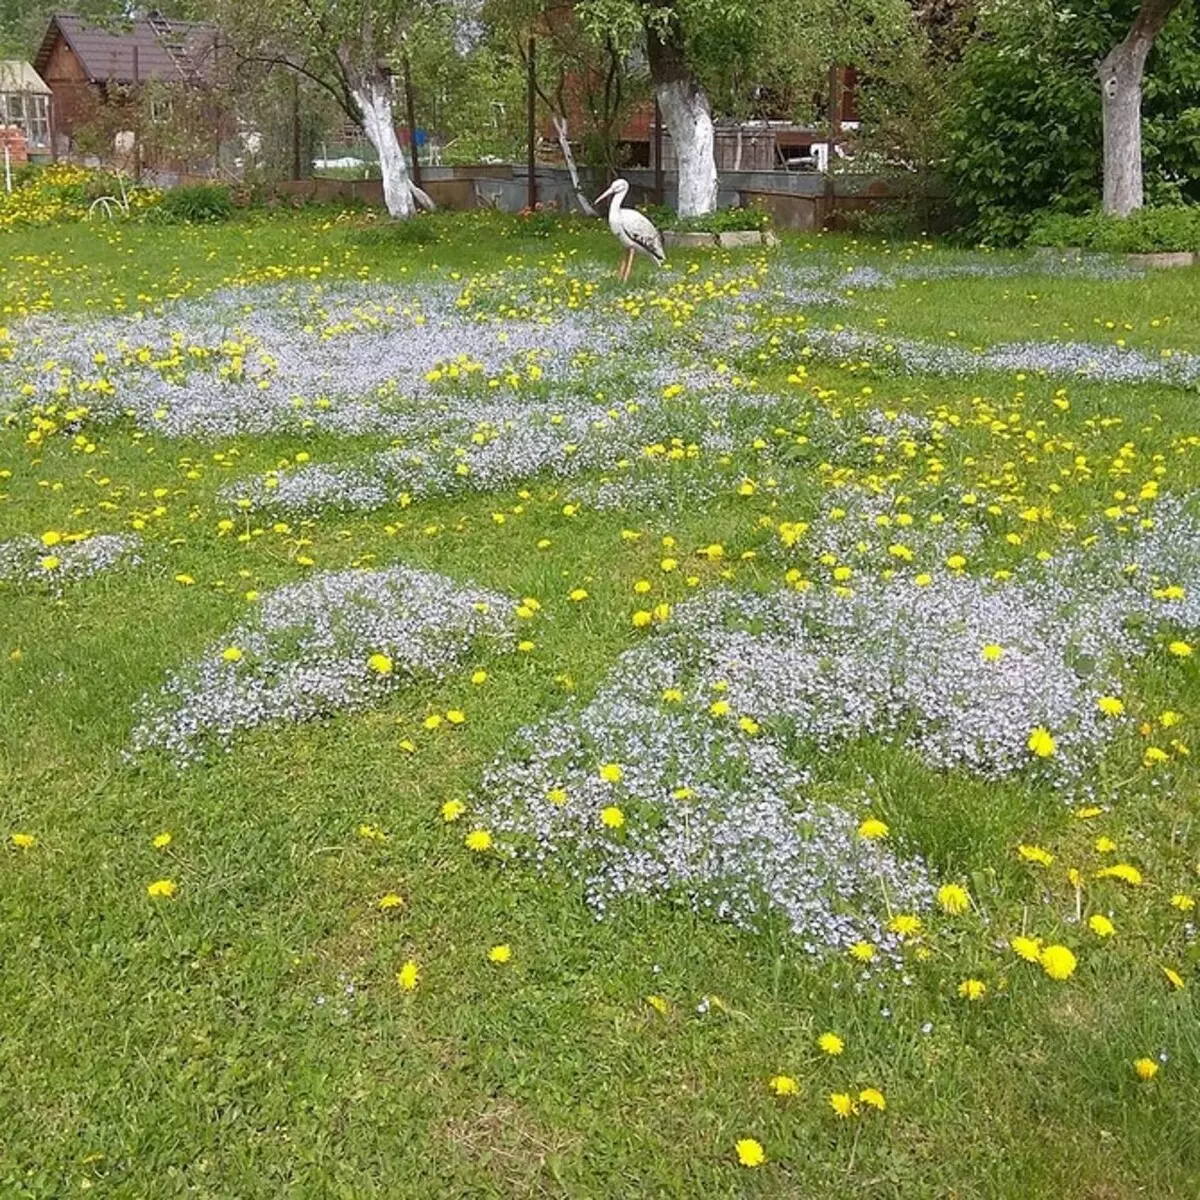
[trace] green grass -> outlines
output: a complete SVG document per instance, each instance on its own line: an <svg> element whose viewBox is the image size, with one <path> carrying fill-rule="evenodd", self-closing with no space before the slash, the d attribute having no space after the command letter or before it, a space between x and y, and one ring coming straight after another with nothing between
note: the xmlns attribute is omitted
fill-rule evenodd
<svg viewBox="0 0 1200 1200"><path fill-rule="evenodd" d="M676 602L717 582L722 568L692 555L710 541L726 545L738 586L774 586L781 572L768 555L760 517L809 519L810 501L779 513L768 496L725 494L700 511L563 514L560 480L370 515L336 513L243 543L218 533L218 486L307 448L315 459L349 455L337 440L272 437L173 443L116 426L91 430L92 455L57 437L30 450L22 421L0 434L0 536L52 528L125 529L163 487L165 514L148 522L149 564L70 586L60 601L43 588L0 586L0 833L33 832L35 848L0 852L0 1195L7 1196L384 1197L1072 1197L1195 1196L1199 1174L1200 1035L1194 949L1167 897L1195 887L1200 850L1195 770L1179 760L1098 822L1077 821L1048 786L933 772L907 753L868 739L830 757L806 749L818 789L870 791L895 840L971 888L977 911L930 934L930 958L864 983L850 961L813 966L781 929L753 936L665 903L633 902L596 923L575 885L472 860L438 809L468 791L519 727L593 691L618 653L635 643L633 581L652 579L652 599ZM534 652L470 660L445 681L399 692L380 709L241 737L232 752L179 775L161 761L123 762L134 702L245 612L244 592L295 580L298 534L319 568L408 562L541 602ZM363 240L352 220L302 212L208 228L61 227L4 236L0 304L15 337L26 313L135 311L240 282L312 277L406 281L551 263L617 265L606 231L580 224L541 242L511 224L444 218L431 245ZM1069 381L1070 411L1052 405L1059 380L944 380L830 365L812 367L793 409L862 404L961 413L969 442L945 467L963 490L1009 471L1021 478L1007 489L1080 521L1112 501L1112 460L1125 441L1167 463L1164 491L1196 488L1194 392ZM1111 341L1104 321L1131 321L1130 345L1195 350L1200 344L1195 285L1187 271L1110 284L1031 274L1011 279L945 280L869 295L837 320L944 341L951 328L967 343L1059 336ZM1150 881L1137 895L1096 884L1086 903L1117 911L1118 937L1101 947L1069 922L1075 898L1059 867L1094 865L1096 835L1111 835ZM1130 672L1138 713L1180 710L1187 742L1200 714L1200 673L1162 655ZM1084 947L1075 977L1058 985L1002 948L1022 919ZM1021 437L976 420L979 395L1075 445L1026 463ZM896 255L838 239L786 242L785 259L888 265ZM635 289L741 270L737 256L679 255L672 275L635 277ZM839 1123L826 1096L873 1085L887 1093L888 1110ZM1131 732L1099 766L1100 788L1137 776L1145 739ZM972 569L991 570L1057 544L1063 530L1037 529L1017 552L997 544ZM766 350L739 367L781 387L795 360ZM736 1166L738 1138L759 1138L769 1162L754 1172ZM424 732L422 717L457 706L468 714L461 729ZM1018 841L1054 848L1054 874L1020 862ZM1153 1084L1137 1082L1130 1061L1164 1051L1168 1061ZM955 988L973 974L989 982L989 1000L968 1007ZM780 1103L765 1082L781 1071L800 1080L802 1095ZM410 956L422 964L418 991L402 995L394 974ZM675 537L687 570L661 572L662 536ZM164 876L180 885L175 901L151 903L145 885ZM820 498L818 459L800 457L793 469ZM847 1040L836 1060L815 1048L825 1029ZM1168 963L1185 970L1187 987L1173 992L1159 972ZM1079 452L1096 465L1092 475L1060 474ZM489 946L511 943L512 963L488 963ZM755 460L739 446L730 481ZM393 891L404 907L381 913L378 898ZM386 831L383 842L357 836L364 822ZM190 480L181 458L205 462Z"/></svg>

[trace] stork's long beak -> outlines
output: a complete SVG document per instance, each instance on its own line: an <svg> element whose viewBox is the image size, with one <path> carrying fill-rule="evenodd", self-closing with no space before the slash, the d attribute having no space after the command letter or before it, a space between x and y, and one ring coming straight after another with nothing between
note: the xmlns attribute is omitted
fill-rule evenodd
<svg viewBox="0 0 1200 1200"><path fill-rule="evenodd" d="M614 183L592 202L594 205L598 205L604 200L612 195L617 184Z"/></svg>

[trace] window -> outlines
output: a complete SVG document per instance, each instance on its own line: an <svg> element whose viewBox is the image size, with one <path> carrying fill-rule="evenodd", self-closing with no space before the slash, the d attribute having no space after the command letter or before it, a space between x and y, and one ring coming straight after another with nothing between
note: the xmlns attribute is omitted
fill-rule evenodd
<svg viewBox="0 0 1200 1200"><path fill-rule="evenodd" d="M20 129L26 137L27 144L32 148L47 148L50 143L48 97L42 94L11 92L0 94L0 122Z"/></svg>
<svg viewBox="0 0 1200 1200"><path fill-rule="evenodd" d="M29 146L33 148L45 148L50 146L49 97L39 94L29 94L26 98L26 133Z"/></svg>

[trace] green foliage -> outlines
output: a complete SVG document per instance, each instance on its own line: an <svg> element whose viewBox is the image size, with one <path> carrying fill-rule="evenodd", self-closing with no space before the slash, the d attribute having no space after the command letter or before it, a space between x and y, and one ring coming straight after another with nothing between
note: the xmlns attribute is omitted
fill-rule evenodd
<svg viewBox="0 0 1200 1200"><path fill-rule="evenodd" d="M1028 240L1033 246L1076 247L1098 251L1122 253L1145 253L1179 251L1200 252L1200 205L1179 205L1138 210L1124 218L1097 211L1082 215L1050 212L1035 219Z"/></svg>
<svg viewBox="0 0 1200 1200"><path fill-rule="evenodd" d="M947 175L968 219L966 232L975 240L998 245L1019 243L1028 233L1035 214L1048 208L1081 213L1096 204L1101 186L1102 148L1100 101L1095 65L1126 34L1137 6L1136 0L1099 0L1098 4L1067 10L1047 0L1016 0L982 9L979 34L965 51L946 116ZM1147 195L1153 200L1176 198L1200 199L1200 33L1194 0L1185 0L1156 42L1147 66L1143 108L1144 157Z"/></svg>
<svg viewBox="0 0 1200 1200"><path fill-rule="evenodd" d="M923 214L919 205L908 201L894 201L870 210L851 211L841 215L839 227L864 237L884 241L897 241L908 240L924 231Z"/></svg>
<svg viewBox="0 0 1200 1200"><path fill-rule="evenodd" d="M376 221L355 233L354 239L359 245L372 248L405 247L430 245L440 241L442 224L435 216L419 215L407 220L382 220Z"/></svg>
<svg viewBox="0 0 1200 1200"><path fill-rule="evenodd" d="M226 221L233 215L234 207L230 189L224 185L204 184L175 188L164 193L159 204L152 211L151 220L161 223L187 223L191 224L214 223Z"/></svg>
<svg viewBox="0 0 1200 1200"><path fill-rule="evenodd" d="M715 233L766 229L770 224L770 216L766 211L758 208L735 207L720 209L700 216L681 218L671 207L664 205L647 205L640 209L661 229L669 229L682 232L704 232Z"/></svg>

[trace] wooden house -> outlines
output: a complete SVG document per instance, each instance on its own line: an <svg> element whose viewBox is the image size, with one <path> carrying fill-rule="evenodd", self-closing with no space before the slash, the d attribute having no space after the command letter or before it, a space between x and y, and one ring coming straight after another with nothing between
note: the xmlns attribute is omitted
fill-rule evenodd
<svg viewBox="0 0 1200 1200"><path fill-rule="evenodd" d="M70 153L78 128L95 120L98 111L108 104L131 105L148 85L153 85L157 104L169 105L172 90L205 88L215 75L218 36L215 25L171 20L152 10L147 16L103 25L66 13L52 14L33 65L53 94L54 130L58 151Z"/></svg>

